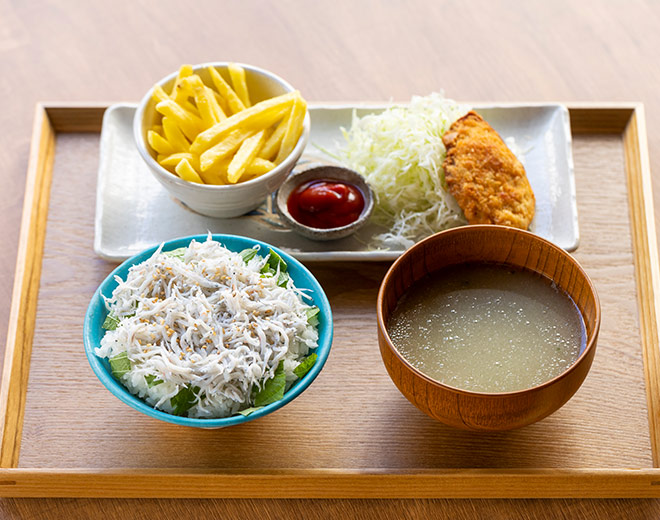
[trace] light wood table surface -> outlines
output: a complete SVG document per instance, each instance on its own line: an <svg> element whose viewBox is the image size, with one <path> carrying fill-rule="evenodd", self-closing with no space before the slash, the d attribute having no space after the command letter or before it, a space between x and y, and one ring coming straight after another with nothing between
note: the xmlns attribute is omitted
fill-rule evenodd
<svg viewBox="0 0 660 520"><path fill-rule="evenodd" d="M309 101L360 101L407 100L410 96L444 89L447 96L466 101L640 101L645 103L651 163L657 202L660 170L660 3L650 1L494 1L462 2L409 0L308 2L287 0L243 2L49 1L19 2L0 0L0 145L0 220L4 231L0 249L0 345L5 344L34 108L36 101L137 101L155 80L176 69L181 63L232 60L258 65L277 72L302 91ZM660 516L659 500L320 500L182 500L0 499L0 518L193 518L200 517L323 518L423 518L431 516L454 518L648 518Z"/></svg>

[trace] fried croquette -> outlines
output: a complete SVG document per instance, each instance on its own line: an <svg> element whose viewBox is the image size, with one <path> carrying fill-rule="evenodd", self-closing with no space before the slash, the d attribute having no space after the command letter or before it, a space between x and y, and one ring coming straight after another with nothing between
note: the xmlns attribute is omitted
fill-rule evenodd
<svg viewBox="0 0 660 520"><path fill-rule="evenodd" d="M442 139L447 151L443 166L449 192L454 196L470 224L499 224L523 229L527 229L534 215L535 198L523 166L492 127L476 112L472 111L453 123Z"/></svg>

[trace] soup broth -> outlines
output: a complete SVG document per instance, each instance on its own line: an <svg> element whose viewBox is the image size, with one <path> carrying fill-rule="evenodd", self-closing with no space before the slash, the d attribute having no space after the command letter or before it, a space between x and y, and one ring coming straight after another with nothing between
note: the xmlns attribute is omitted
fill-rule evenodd
<svg viewBox="0 0 660 520"><path fill-rule="evenodd" d="M402 296L388 322L388 333L395 347L408 362L432 379L460 389L490 393L516 391L536 386L562 373L576 360L586 343L586 331L582 317L572 299L547 278L527 270L518 270L502 265L482 263L456 266L437 271L419 280Z"/></svg>

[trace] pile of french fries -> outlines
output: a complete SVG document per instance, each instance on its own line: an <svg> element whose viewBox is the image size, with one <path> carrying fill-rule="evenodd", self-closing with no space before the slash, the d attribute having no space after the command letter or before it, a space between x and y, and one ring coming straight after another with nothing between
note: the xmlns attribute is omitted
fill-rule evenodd
<svg viewBox="0 0 660 520"><path fill-rule="evenodd" d="M272 170L292 152L301 135L306 111L306 103L297 90L251 105L244 69L237 64L229 64L228 69L231 86L213 66L207 69L214 86L206 85L189 64L180 68L172 90L169 94L157 84L153 90L153 97L160 119L147 131L147 141L156 154L158 163L172 173L189 182L217 185L228 185L253 179Z"/></svg>

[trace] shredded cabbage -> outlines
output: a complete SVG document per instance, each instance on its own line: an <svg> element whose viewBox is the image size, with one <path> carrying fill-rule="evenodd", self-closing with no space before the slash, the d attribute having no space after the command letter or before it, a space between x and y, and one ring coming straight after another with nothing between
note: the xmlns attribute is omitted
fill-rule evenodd
<svg viewBox="0 0 660 520"><path fill-rule="evenodd" d="M360 118L354 113L351 130L342 129L347 145L340 152L343 161L366 178L376 196L373 221L387 228L387 232L374 236L373 247L389 249L406 249L422 238L436 232L467 223L454 198L447 192L442 165L446 151L441 138L453 122L468 112L470 108L445 98L438 92L424 97L414 96L408 106L394 106L378 114L371 114Z"/></svg>

